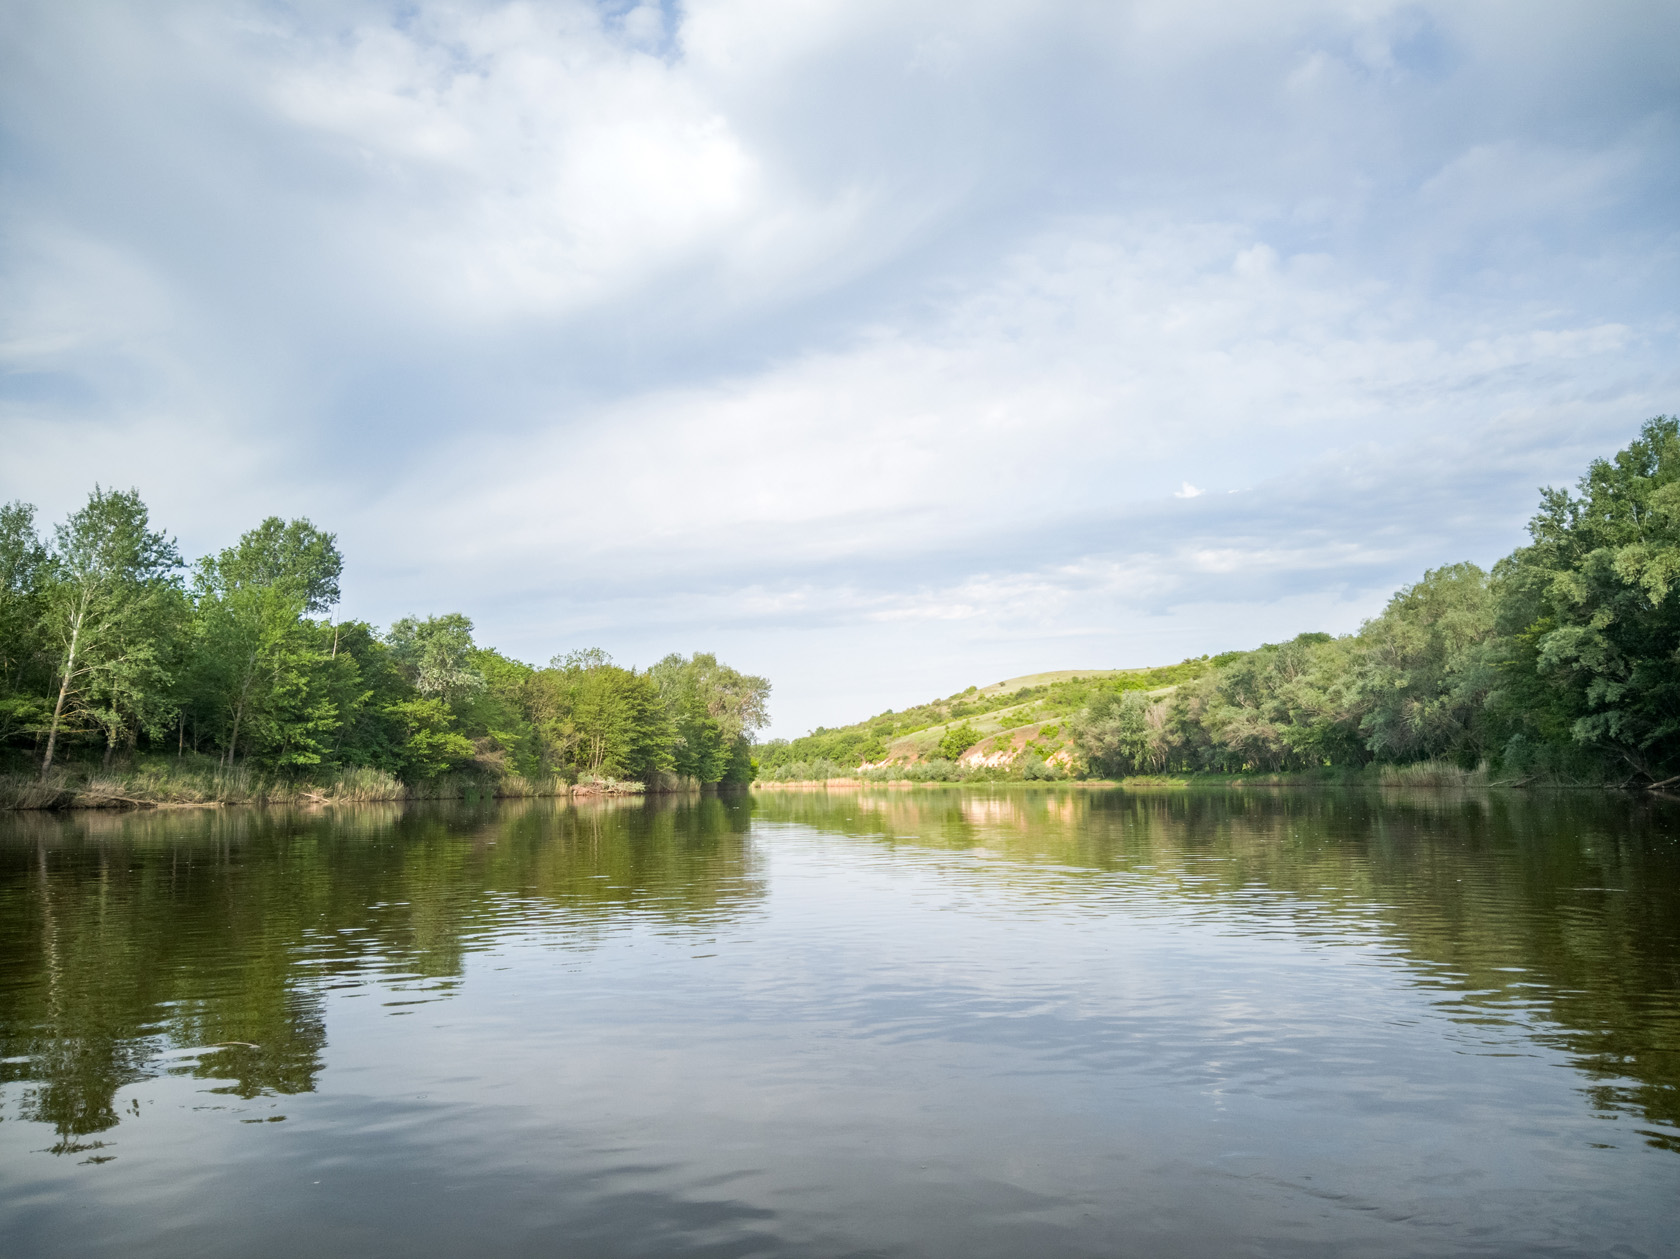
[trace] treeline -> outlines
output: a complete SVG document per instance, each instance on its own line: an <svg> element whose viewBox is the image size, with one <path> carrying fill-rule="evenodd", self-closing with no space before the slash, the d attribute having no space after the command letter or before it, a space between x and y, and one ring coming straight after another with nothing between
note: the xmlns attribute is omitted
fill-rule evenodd
<svg viewBox="0 0 1680 1259"><path fill-rule="evenodd" d="M1484 765L1508 782L1536 777L1664 786L1680 777L1680 596L1669 598L1680 584L1680 423L1658 416L1614 459L1594 462L1573 493L1547 489L1528 529L1530 541L1486 572L1467 562L1436 569L1395 595L1382 613L1351 636L1307 635L1220 660L1217 669L1164 695L1107 693L1093 702L1072 725L1074 742L1089 772L1105 776L1167 771L1280 771L1448 760L1467 768Z"/></svg>
<svg viewBox="0 0 1680 1259"><path fill-rule="evenodd" d="M304 520L267 519L228 548L186 566L174 541L153 527L138 493L95 489L83 507L42 537L31 506L17 501L0 508L0 752L15 770L27 765L44 776L68 759L105 765L140 754L214 759L221 768L255 767L282 777L317 778L337 770L371 768L412 783L448 774L638 780L671 774L705 784L751 780L751 734L767 722L768 681L736 672L709 654L671 655L646 670L622 668L596 649L561 656L538 668L475 643L472 622L460 613L401 620L383 633L364 621L335 619L343 561L334 537Z"/></svg>

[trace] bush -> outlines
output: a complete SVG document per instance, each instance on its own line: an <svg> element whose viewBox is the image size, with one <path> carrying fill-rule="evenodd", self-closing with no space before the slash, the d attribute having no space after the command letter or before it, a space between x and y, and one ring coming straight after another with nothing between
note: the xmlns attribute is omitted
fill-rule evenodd
<svg viewBox="0 0 1680 1259"><path fill-rule="evenodd" d="M962 754L978 742L981 736L971 723L964 720L961 724L948 728L940 738L937 750L940 758L951 761L957 761Z"/></svg>
<svg viewBox="0 0 1680 1259"><path fill-rule="evenodd" d="M1037 753L1029 753L1017 759L1016 770L1024 781L1060 781L1068 776L1061 767L1047 761Z"/></svg>

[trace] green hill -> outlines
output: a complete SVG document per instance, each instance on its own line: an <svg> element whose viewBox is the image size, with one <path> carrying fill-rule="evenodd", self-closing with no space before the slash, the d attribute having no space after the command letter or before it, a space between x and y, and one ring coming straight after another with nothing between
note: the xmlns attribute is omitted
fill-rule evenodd
<svg viewBox="0 0 1680 1259"><path fill-rule="evenodd" d="M762 777L802 776L801 767L810 767L811 777L886 762L908 764L940 757L973 761L1008 760L1024 751L1036 751L1048 760L1063 749L1066 719L1081 711L1099 691L1165 691L1212 670L1225 658L1203 656L1167 666L1127 669L1061 670L1020 676L984 686L971 686L961 692L902 710L890 710L840 728L820 728L796 740L773 740L754 748Z"/></svg>

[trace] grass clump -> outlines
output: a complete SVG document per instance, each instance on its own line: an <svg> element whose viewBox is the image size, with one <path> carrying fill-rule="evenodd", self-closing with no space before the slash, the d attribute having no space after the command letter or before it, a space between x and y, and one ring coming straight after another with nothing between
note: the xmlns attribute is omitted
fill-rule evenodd
<svg viewBox="0 0 1680 1259"><path fill-rule="evenodd" d="M109 770L94 765L63 764L45 776L28 769L0 774L0 809L112 808L235 805L300 805L428 799L481 799L565 796L573 789L564 778L552 775L536 777L458 773L407 783L383 770L363 766L331 770L309 779L294 778L241 766L226 767L216 758L192 755L141 757ZM581 784L585 793L600 790L618 794L640 789L640 785L606 780Z"/></svg>

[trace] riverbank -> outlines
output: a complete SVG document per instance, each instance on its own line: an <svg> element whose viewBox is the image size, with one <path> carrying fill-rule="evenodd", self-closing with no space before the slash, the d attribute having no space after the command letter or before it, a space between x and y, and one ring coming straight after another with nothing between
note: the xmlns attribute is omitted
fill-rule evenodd
<svg viewBox="0 0 1680 1259"><path fill-rule="evenodd" d="M1202 787L1228 788L1326 786L1444 789L1481 789L1537 786L1604 789L1617 785L1548 778L1493 778L1484 766L1469 771L1447 762L1425 762L1407 765L1373 765L1354 769L1330 768L1278 773L1223 774L1161 774L1129 776L1117 779L1089 778L1023 779L986 771L966 772L961 766L942 778L909 773L895 777L891 766L854 775L800 780L761 779L751 784L754 791L804 791L872 787L909 788L940 785L967 786L1033 782L1037 785L1074 788L1183 789Z"/></svg>
<svg viewBox="0 0 1680 1259"><path fill-rule="evenodd" d="M300 781L254 771L246 767L224 768L209 758L188 759L158 758L111 769L73 765L57 768L44 777L31 771L0 774L0 810L195 808L246 805L297 805L422 800L580 797L697 791L700 786L692 780L665 775L650 783L590 777L574 783L556 775L539 778L453 774L408 784L380 769L348 769L314 781Z"/></svg>

